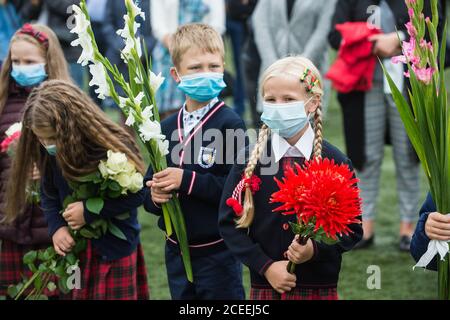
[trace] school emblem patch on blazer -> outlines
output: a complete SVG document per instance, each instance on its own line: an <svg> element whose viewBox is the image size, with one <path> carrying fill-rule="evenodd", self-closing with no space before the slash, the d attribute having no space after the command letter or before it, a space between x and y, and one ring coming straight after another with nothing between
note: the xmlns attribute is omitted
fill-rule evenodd
<svg viewBox="0 0 450 320"><path fill-rule="evenodd" d="M215 161L216 155L216 150L215 148L201 147L200 150L198 158L198 164L203 168L208 168L212 167Z"/></svg>

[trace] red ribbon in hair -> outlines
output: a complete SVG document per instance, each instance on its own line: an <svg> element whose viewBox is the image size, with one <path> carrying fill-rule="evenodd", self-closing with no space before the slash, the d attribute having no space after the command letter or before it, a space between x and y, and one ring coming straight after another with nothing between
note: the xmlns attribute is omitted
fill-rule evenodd
<svg viewBox="0 0 450 320"><path fill-rule="evenodd" d="M260 188L261 180L257 175L253 175L249 178L243 177L234 190L231 197L226 200L226 204L231 207L237 216L241 216L243 211L242 200L242 192L249 188L254 195Z"/></svg>
<svg viewBox="0 0 450 320"><path fill-rule="evenodd" d="M36 40L47 48L48 48L49 43L48 36L43 32L37 31L31 24L27 23L23 25L23 27L17 32L20 34L25 34L31 36L36 39Z"/></svg>

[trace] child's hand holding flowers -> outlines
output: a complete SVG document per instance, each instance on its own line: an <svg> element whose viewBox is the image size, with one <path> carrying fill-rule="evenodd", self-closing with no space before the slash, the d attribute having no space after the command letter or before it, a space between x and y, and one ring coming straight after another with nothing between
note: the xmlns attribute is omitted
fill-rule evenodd
<svg viewBox="0 0 450 320"><path fill-rule="evenodd" d="M70 228L74 230L78 230L82 228L86 223L84 216L84 206L82 201L77 201L79 202L72 203L68 205L66 209L63 213L63 217L66 221L70 227Z"/></svg>
<svg viewBox="0 0 450 320"><path fill-rule="evenodd" d="M295 264L301 264L311 260L314 254L314 247L311 239L308 239L306 245L301 245L299 242L299 235L297 234L288 249L287 254L287 258L292 262Z"/></svg>

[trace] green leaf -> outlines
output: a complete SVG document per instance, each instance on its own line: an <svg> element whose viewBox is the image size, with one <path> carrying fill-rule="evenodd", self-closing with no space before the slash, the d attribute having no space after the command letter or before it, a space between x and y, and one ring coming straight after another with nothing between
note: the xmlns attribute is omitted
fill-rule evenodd
<svg viewBox="0 0 450 320"><path fill-rule="evenodd" d="M27 265L29 264L33 264L37 257L38 253L35 251L30 251L26 253L23 258L23 263Z"/></svg>
<svg viewBox="0 0 450 320"><path fill-rule="evenodd" d="M289 222L289 224L293 233L296 234L301 234L303 230L303 226L292 222Z"/></svg>
<svg viewBox="0 0 450 320"><path fill-rule="evenodd" d="M90 239L94 238L96 237L96 233L90 228L86 227L83 227L80 231L80 235L85 238Z"/></svg>
<svg viewBox="0 0 450 320"><path fill-rule="evenodd" d="M82 239L77 239L75 245L72 250L76 255L85 250L86 248L87 243L86 239Z"/></svg>
<svg viewBox="0 0 450 320"><path fill-rule="evenodd" d="M19 291L20 291L22 287L21 285L23 284L20 284L16 285L10 285L7 290L7 293L10 298L12 298L16 297Z"/></svg>
<svg viewBox="0 0 450 320"><path fill-rule="evenodd" d="M124 233L115 225L110 221L108 224L108 231L118 238L126 241L127 239Z"/></svg>
<svg viewBox="0 0 450 320"><path fill-rule="evenodd" d="M86 201L86 206L88 210L92 213L97 214L99 214L103 208L104 204L104 200L100 198L91 198Z"/></svg>
<svg viewBox="0 0 450 320"><path fill-rule="evenodd" d="M112 199L115 199L121 196L122 195L122 191L120 190L116 191L110 190L108 190L108 197Z"/></svg>
<svg viewBox="0 0 450 320"><path fill-rule="evenodd" d="M130 218L130 213L128 212L126 213L125 213L115 216L114 219L121 220L122 220L122 221Z"/></svg>
<svg viewBox="0 0 450 320"><path fill-rule="evenodd" d="M41 291L40 290L43 284L43 281L41 276L39 276L35 278L34 282L34 286L37 291Z"/></svg>
<svg viewBox="0 0 450 320"><path fill-rule="evenodd" d="M67 283L68 277L67 275L58 279L58 287L60 291L64 294L68 294L70 291L71 290L67 287Z"/></svg>
<svg viewBox="0 0 450 320"><path fill-rule="evenodd" d="M66 255L65 260L71 265L76 265L78 260L76 256L72 253L70 253Z"/></svg>
<svg viewBox="0 0 450 320"><path fill-rule="evenodd" d="M109 189L113 191L121 191L121 187L118 182L114 181L111 181L109 185Z"/></svg>
<svg viewBox="0 0 450 320"><path fill-rule="evenodd" d="M98 180L98 178L99 172L97 171L94 172L88 175L78 178L78 181L83 182L92 182Z"/></svg>

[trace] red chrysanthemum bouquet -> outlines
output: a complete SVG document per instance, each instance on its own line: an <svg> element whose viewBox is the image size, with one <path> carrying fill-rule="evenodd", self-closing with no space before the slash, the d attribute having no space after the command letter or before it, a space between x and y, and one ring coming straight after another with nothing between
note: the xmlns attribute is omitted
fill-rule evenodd
<svg viewBox="0 0 450 320"><path fill-rule="evenodd" d="M290 223L293 232L299 236L299 243L305 245L308 239L328 244L334 244L339 241L338 236L347 235L353 232L348 226L354 223L361 223L359 217L361 213L361 200L359 194L359 190L356 185L357 181L347 164L335 164L335 160L316 158L305 163L303 167L298 164L285 170L285 176L281 181L275 178L280 190L272 194L271 203L283 203L273 211L280 212L284 215L297 215L297 223ZM292 273L295 271L295 264L289 262L288 271Z"/></svg>

